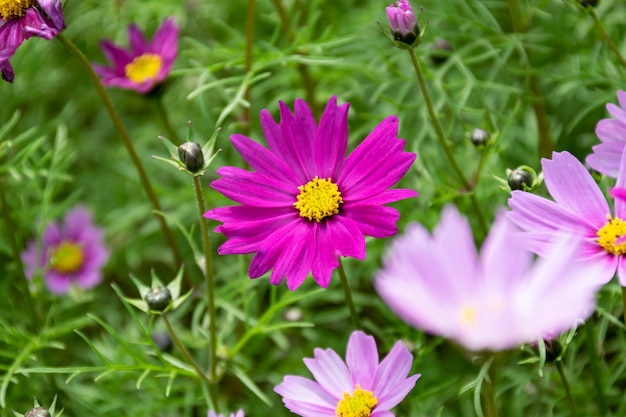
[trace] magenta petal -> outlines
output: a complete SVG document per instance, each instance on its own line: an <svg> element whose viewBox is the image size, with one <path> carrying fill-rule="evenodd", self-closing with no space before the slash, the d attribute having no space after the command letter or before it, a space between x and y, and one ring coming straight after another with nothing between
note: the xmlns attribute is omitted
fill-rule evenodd
<svg viewBox="0 0 626 417"><path fill-rule="evenodd" d="M45 12L52 21L56 30L60 31L65 28L64 16L62 10L62 5L60 0L36 0L39 5Z"/></svg>
<svg viewBox="0 0 626 417"><path fill-rule="evenodd" d="M247 137L242 135L235 134L231 136L231 141L236 150L241 154L244 159L254 171L268 176L277 181L287 184L294 184L295 194L297 196L297 187L303 184L294 182L294 174L290 167L281 159L264 147Z"/></svg>
<svg viewBox="0 0 626 417"><path fill-rule="evenodd" d="M322 287L327 288L330 282L333 271L339 266L339 259L333 249L333 236L329 229L329 222L322 222L316 225L315 233L316 241L317 241L316 246L315 258L312 264L312 275L315 281Z"/></svg>
<svg viewBox="0 0 626 417"><path fill-rule="evenodd" d="M71 284L71 278L66 274L57 273L55 270L45 271L44 279L46 286L51 293L60 294L67 293Z"/></svg>
<svg viewBox="0 0 626 417"><path fill-rule="evenodd" d="M334 247L337 255L346 257L350 256L361 260L365 258L365 240L362 232L354 221L346 217L336 215L329 219L328 231L332 236Z"/></svg>
<svg viewBox="0 0 626 417"><path fill-rule="evenodd" d="M400 217L400 213L394 208L384 206L368 205L365 206L357 205L342 208L342 215L346 216L356 223L363 234L377 238L383 238L395 235L398 230L396 223Z"/></svg>
<svg viewBox="0 0 626 417"><path fill-rule="evenodd" d="M611 213L605 198L591 176L584 167L574 156L567 152L554 152L552 160L542 160L546 186L552 197L558 204L575 213L595 224L603 224L606 220L606 216Z"/></svg>
<svg viewBox="0 0 626 417"><path fill-rule="evenodd" d="M270 278L270 282L276 285L282 282L283 277L286 277L287 285L290 291L294 291L303 283L311 269L311 265L315 254L315 246L314 233L310 233L309 226L299 221L289 235L285 237L289 242L281 253L277 260Z"/></svg>
<svg viewBox="0 0 626 417"><path fill-rule="evenodd" d="M615 186L618 189L626 189L626 148L625 148L621 155L619 173ZM625 199L617 198L614 203L615 215L622 220L626 220L626 203Z"/></svg>
<svg viewBox="0 0 626 417"><path fill-rule="evenodd" d="M222 178L212 182L211 187L215 189L232 200L245 205L260 207L292 207L297 200L298 190L295 186L276 181L273 179L261 174L247 171L240 168L224 166L218 169L217 172Z"/></svg>
<svg viewBox="0 0 626 417"><path fill-rule="evenodd" d="M174 61L177 55L178 49L179 28L172 17L166 19L156 31L150 43L149 48L152 52L159 54L163 60L170 63Z"/></svg>
<svg viewBox="0 0 626 417"><path fill-rule="evenodd" d="M129 42L130 50L133 56L140 56L149 51L148 50L148 44L143 34L137 25L131 24L128 29Z"/></svg>
<svg viewBox="0 0 626 417"><path fill-rule="evenodd" d="M317 165L317 172L320 178L331 178L336 181L342 168L348 140L348 130L347 117L349 109L349 103L346 103L341 106L337 107L337 99L334 95L329 101L323 113L317 132L315 143L315 150Z"/></svg>

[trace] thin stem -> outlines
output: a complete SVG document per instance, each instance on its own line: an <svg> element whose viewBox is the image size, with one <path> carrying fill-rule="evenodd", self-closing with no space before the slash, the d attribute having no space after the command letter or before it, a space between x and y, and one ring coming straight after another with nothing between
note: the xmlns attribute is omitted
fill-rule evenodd
<svg viewBox="0 0 626 417"><path fill-rule="evenodd" d="M11 213L5 193L8 187L3 177L0 177L0 203L2 207L2 215L5 227L5 232L10 244L13 258L16 264L17 271L19 278L16 283L19 291L27 296L25 303L27 304L26 309L31 314L31 324L33 328L37 328L39 321L35 308L35 303L29 288L23 265L17 240L19 235L17 231L13 227L14 223L11 217ZM19 301L24 301L21 297Z"/></svg>
<svg viewBox="0 0 626 417"><path fill-rule="evenodd" d="M162 215L160 206L149 179L135 150L132 142L109 96L92 67L89 61L79 48L61 33L56 36L78 59L85 69L110 117L136 169L143 187L155 213L163 235L173 255L174 261L177 266L182 264L181 258L172 234Z"/></svg>
<svg viewBox="0 0 626 417"><path fill-rule="evenodd" d="M603 380L601 373L598 354L597 352L595 340L595 324L592 316L585 322L586 340L587 349L589 356L589 362L591 369L592 378L594 383L595 397L601 416L606 416L608 411L604 393Z"/></svg>
<svg viewBox="0 0 626 417"><path fill-rule="evenodd" d="M622 295L623 313L623 319L626 326L626 287L621 287L622 291Z"/></svg>
<svg viewBox="0 0 626 417"><path fill-rule="evenodd" d="M496 387L496 361L494 356L489 365L487 376L483 382L481 393L482 401L482 406L485 417L497 417L497 410L495 398L496 392L495 385Z"/></svg>
<svg viewBox="0 0 626 417"><path fill-rule="evenodd" d="M205 275L207 290L207 305L209 316L210 347L209 352L209 376L211 381L216 382L217 346L216 312L215 305L215 295L213 273L211 258L211 252L207 219L204 218L205 208L204 195L203 197L199 176L193 176L193 183L196 196L197 204L200 220L203 250L205 265L204 271Z"/></svg>
<svg viewBox="0 0 626 417"><path fill-rule="evenodd" d="M559 373L561 379L567 396L571 412L572 417L576 417L577 415L575 404L573 400L568 382L563 368L562 361L558 360L555 364Z"/></svg>
<svg viewBox="0 0 626 417"><path fill-rule="evenodd" d="M205 374L186 348L182 343L174 329L171 324L165 312L162 317L166 325L168 332L174 343L187 362L189 364L193 367L196 372L197 376L199 377L207 383L210 384L211 382L210 378Z"/></svg>
<svg viewBox="0 0 626 417"><path fill-rule="evenodd" d="M522 42L522 46L528 63L529 74L528 79L529 84L531 105L533 108L538 128L539 142L538 148L540 156L545 157L549 157L554 149L554 142L551 133L549 120L544 99L538 78L533 70L532 57L525 43L526 42ZM527 31L529 24L523 15L518 0L507 0L507 4L514 32L523 33Z"/></svg>
<svg viewBox="0 0 626 417"><path fill-rule="evenodd" d="M255 8L256 4L255 0L248 0L247 11L246 25L245 64L245 73L249 74L252 69L253 53L254 29ZM244 134L246 135L250 132L251 90L249 85L245 89L244 98L247 104L244 107L243 121L244 123Z"/></svg>
<svg viewBox="0 0 626 417"><path fill-rule="evenodd" d="M353 325L357 329L362 329L361 323L353 301L347 278L344 270L343 265L340 258L338 271L340 279L341 284L344 291L345 299L349 309Z"/></svg>
<svg viewBox="0 0 626 417"><path fill-rule="evenodd" d="M414 50L411 47L408 51L419 82L420 86L430 117L435 129L438 140L448 160L464 189L469 195L474 210L479 221L479 224L484 234L489 231L480 206L472 189L471 185L465 177L456 160L446 140L445 135L436 115L434 107L429 93L427 88L422 70Z"/></svg>
<svg viewBox="0 0 626 417"><path fill-rule="evenodd" d="M158 113L161 120L164 128L166 132L168 139L176 145L180 145L182 143L176 131L173 127L170 120L169 116L163 104L163 97L164 96L160 95L154 98L154 102Z"/></svg>
<svg viewBox="0 0 626 417"><path fill-rule="evenodd" d="M614 43L605 30L594 9L592 7L588 8L588 9L593 19L595 25L601 36L607 43L609 47L615 54L619 60L622 65L626 68L626 60Z"/></svg>

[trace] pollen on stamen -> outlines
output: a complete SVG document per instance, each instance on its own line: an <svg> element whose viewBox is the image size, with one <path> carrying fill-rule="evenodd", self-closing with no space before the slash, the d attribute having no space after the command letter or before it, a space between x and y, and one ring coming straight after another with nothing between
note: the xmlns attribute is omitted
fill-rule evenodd
<svg viewBox="0 0 626 417"><path fill-rule="evenodd" d="M0 0L0 16L4 20L8 20L14 18L18 18L24 16L27 9L35 4L35 0Z"/></svg>
<svg viewBox="0 0 626 417"><path fill-rule="evenodd" d="M125 74L127 78L135 82L140 83L146 80L154 78L157 76L162 64L161 56L154 54L144 54L137 57L130 63L125 66Z"/></svg>
<svg viewBox="0 0 626 417"><path fill-rule="evenodd" d="M320 179L316 175L313 179L304 185L297 187L300 192L297 197L297 201L293 204L295 208L299 210L299 215L309 220L318 222L325 218L339 213L339 208L343 200L337 184L333 183L331 178L325 179Z"/></svg>
<svg viewBox="0 0 626 417"><path fill-rule="evenodd" d="M352 394L344 392L343 398L338 403L335 411L337 417L370 417L372 409L376 406L378 400L371 391L363 390L358 383Z"/></svg>
<svg viewBox="0 0 626 417"><path fill-rule="evenodd" d="M620 218L607 216L608 221L597 231L598 243L605 251L617 255L622 255L626 254L626 222Z"/></svg>

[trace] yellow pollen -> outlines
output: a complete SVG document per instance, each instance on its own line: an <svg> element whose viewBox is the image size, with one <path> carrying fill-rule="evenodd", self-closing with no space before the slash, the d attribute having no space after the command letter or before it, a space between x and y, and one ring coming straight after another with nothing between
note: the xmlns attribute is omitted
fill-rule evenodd
<svg viewBox="0 0 626 417"><path fill-rule="evenodd" d="M470 306L466 306L461 309L460 314L460 319L461 323L467 327L474 327L477 322L477 313L476 308Z"/></svg>
<svg viewBox="0 0 626 417"><path fill-rule="evenodd" d="M64 241L59 245L51 249L50 264L54 269L62 273L73 273L79 270L83 264L84 256L81 245L66 241Z"/></svg>
<svg viewBox="0 0 626 417"><path fill-rule="evenodd" d="M293 206L300 211L300 217L305 217L312 221L318 222L325 217L331 216L339 212L339 207L343 200L340 192L336 184L331 181L331 178L325 179L320 179L316 175L315 178L304 185L297 187L300 192Z"/></svg>
<svg viewBox="0 0 626 417"><path fill-rule="evenodd" d="M626 254L626 222L619 218L611 218L609 214L607 223L597 231L598 242L603 249L608 252L617 255L622 255Z"/></svg>
<svg viewBox="0 0 626 417"><path fill-rule="evenodd" d="M378 401L371 391L364 390L357 384L355 389L351 395L345 391L343 397L338 403L336 410L336 417L369 417L373 408L375 407Z"/></svg>
<svg viewBox="0 0 626 417"><path fill-rule="evenodd" d="M151 79L156 77L162 65L161 57L159 55L146 53L133 59L133 61L125 66L125 74L127 78L135 82L140 83L146 80Z"/></svg>
<svg viewBox="0 0 626 417"><path fill-rule="evenodd" d="M4 20L8 20L14 18L18 18L24 16L26 9L27 9L35 4L35 0L0 0L0 16Z"/></svg>

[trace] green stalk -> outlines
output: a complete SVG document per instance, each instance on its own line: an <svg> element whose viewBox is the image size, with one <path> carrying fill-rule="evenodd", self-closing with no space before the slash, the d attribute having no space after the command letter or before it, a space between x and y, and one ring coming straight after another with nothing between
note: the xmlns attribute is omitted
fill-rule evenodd
<svg viewBox="0 0 626 417"><path fill-rule="evenodd" d="M489 365L488 374L483 383L481 394L482 399L484 416L487 417L497 417L497 410L495 398L496 394L496 373L495 356Z"/></svg>
<svg viewBox="0 0 626 417"><path fill-rule="evenodd" d="M542 157L550 157L554 148L554 142L551 133L549 120L545 104L545 100L543 96L538 77L532 69L533 67L531 54L524 41L522 45L528 64L529 74L528 79L531 98L531 105L534 111L538 128L539 142L539 155ZM528 22L523 15L518 0L507 0L507 4L514 32L523 33L528 30Z"/></svg>
<svg viewBox="0 0 626 417"><path fill-rule="evenodd" d="M170 120L169 116L163 104L163 97L164 96L160 95L154 98L154 102L158 113L169 140L173 143L178 146L182 143L176 131L173 127Z"/></svg>
<svg viewBox="0 0 626 417"><path fill-rule="evenodd" d="M245 73L248 74L252 71L253 51L254 31L254 26L255 8L256 4L255 0L248 0L247 5L247 13L245 35L246 35L245 54ZM244 98L248 105L244 106L243 122L244 128L244 135L248 135L250 131L251 91L249 84L244 91Z"/></svg>
<svg viewBox="0 0 626 417"><path fill-rule="evenodd" d="M87 58L78 47L61 33L57 37L78 59L85 69L110 117L121 139L132 162L136 169L143 187L155 213L163 235L172 253L176 266L181 265L182 263L175 241L171 232L161 213L162 211L149 179L135 150L132 142L109 96Z"/></svg>
<svg viewBox="0 0 626 417"><path fill-rule="evenodd" d="M442 128L438 120L430 95L426 86L425 79L418 59L413 48L408 49L416 75L417 75L420 86L430 117L435 129L438 140L453 170L461 183L464 190L468 193L475 213L478 219L481 228L484 234L489 231L480 206L474 193L471 185L465 177L456 160L449 146Z"/></svg>
<svg viewBox="0 0 626 417"><path fill-rule="evenodd" d="M623 317L625 325L626 325L626 287L621 287L622 291L622 300L624 317Z"/></svg>
<svg viewBox="0 0 626 417"><path fill-rule="evenodd" d="M596 349L595 338L595 324L592 316L585 322L586 340L587 350L589 354L589 362L591 369L592 378L594 383L595 395L595 399L600 412L599 416L607 416L608 410L605 398L603 378L601 373L598 354Z"/></svg>
<svg viewBox="0 0 626 417"><path fill-rule="evenodd" d="M216 374L217 354L217 338L216 319L215 294L209 235L208 224L203 215L206 212L204 198L201 187L199 176L193 176L193 182L197 203L200 220L203 252L205 264L205 275L207 290L207 307L209 315L209 328L210 338L209 361L209 377L213 384L217 382Z"/></svg>
<svg viewBox="0 0 626 417"><path fill-rule="evenodd" d="M622 65L626 68L626 60L614 43L605 30L594 9L590 7L588 9L593 19L595 25L601 36L607 43L609 47L615 54L619 60Z"/></svg>
<svg viewBox="0 0 626 417"><path fill-rule="evenodd" d="M570 408L572 417L577 417L576 407L572 397L569 385L563 368L562 361L559 360L555 363L564 387Z"/></svg>
<svg viewBox="0 0 626 417"><path fill-rule="evenodd" d="M350 313L353 325L357 329L362 329L361 323L353 301L347 278L342 263L340 258L338 271L340 279L341 284L344 292L346 302L348 306Z"/></svg>

